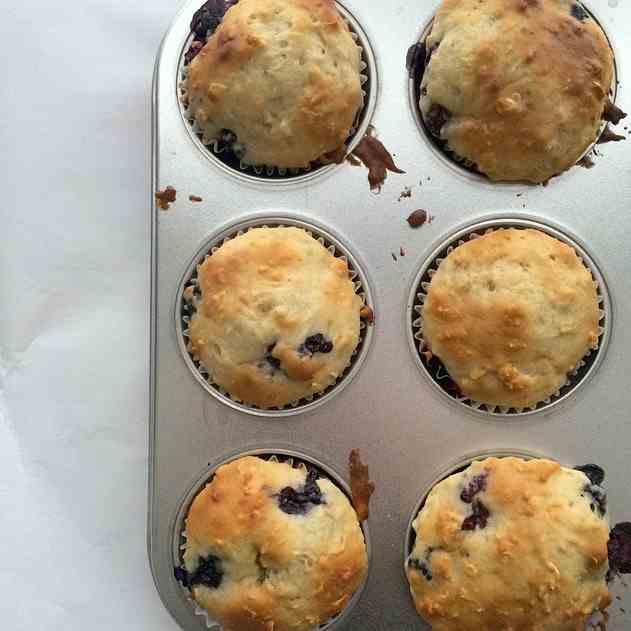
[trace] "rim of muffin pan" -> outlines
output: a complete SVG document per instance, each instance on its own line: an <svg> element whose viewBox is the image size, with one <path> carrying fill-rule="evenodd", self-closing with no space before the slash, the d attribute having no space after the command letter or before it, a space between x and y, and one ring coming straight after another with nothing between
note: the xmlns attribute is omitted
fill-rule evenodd
<svg viewBox="0 0 631 631"><path fill-rule="evenodd" d="M181 50L177 71L176 97L183 122L192 141L201 153L224 174L236 178L244 183L281 187L307 185L329 174L341 165L337 163L325 163L315 160L308 168L292 169L278 168L274 166L255 166L246 164L240 161L231 150L222 149L216 141L205 145L202 139L203 135L183 102L182 83L186 76L185 55L193 40L192 32L185 41ZM337 10L346 22L353 38L361 49L361 65L360 69L364 102L357 115L346 144L346 155L352 153L369 129L376 108L378 91L378 73L375 53L367 34L356 17L340 2L336 0Z"/></svg>
<svg viewBox="0 0 631 631"><path fill-rule="evenodd" d="M423 118L420 108L420 86L425 67L424 63L422 69L406 70L408 74L408 104L413 118L422 138L435 156L448 168L471 181L496 187L538 186L530 182L510 181L493 181L479 170L471 161L461 158L446 147L446 143L435 137L428 128ZM616 52L611 39L601 20L597 18L588 5L580 0L574 0L575 4L579 5L599 27L608 41L613 57L613 76L609 94L612 103L616 104L619 82L618 64ZM603 133L608 125L607 121L603 120L597 138L585 151L574 166L578 166L581 161L595 150ZM425 42L433 27L434 17L433 14L420 32L410 49L418 43Z"/></svg>
<svg viewBox="0 0 631 631"><path fill-rule="evenodd" d="M521 449L503 448L477 451L464 456L444 467L436 474L430 482L425 485L411 512L407 523L403 545L403 563L404 575L407 568L407 563L416 542L416 534L413 528L414 521L423 508L430 493L437 484L451 476L467 469L473 462L487 459L492 457L501 458L514 457L526 460L537 459L546 459L560 462L554 458L529 449Z"/></svg>
<svg viewBox="0 0 631 631"><path fill-rule="evenodd" d="M569 234L566 230L536 218L515 217L509 215L480 220L460 228L443 238L433 249L427 257L413 280L407 306L406 325L410 347L417 365L429 383L439 392L443 399L483 419L498 420L514 420L531 418L535 415L550 412L569 399L593 377L604 360L611 336L613 315L612 303L606 279L588 248L576 237ZM598 347L589 351L579 362L578 366L568 376L568 381L551 397L528 408L503 407L480 403L465 397L460 391L440 359L429 352L422 335L422 307L430 281L442 260L458 246L500 228L534 229L541 231L573 248L595 280L600 313Z"/></svg>
<svg viewBox="0 0 631 631"><path fill-rule="evenodd" d="M173 518L170 530L171 550L170 559L174 568L182 566L185 541L185 520L191 505L195 498L214 477L216 471L222 466L243 457L250 456L260 457L265 460L276 460L280 462L289 462L295 468L305 467L317 471L319 478L326 478L342 491L352 505L352 498L349 483L332 467L319 458L291 448L261 447L240 451L236 450L209 463L207 468L196 479L183 496ZM334 631L344 625L361 599L369 578L372 558L372 548L368 522L359 522L365 541L368 563L368 570L364 579L342 611L327 622L314 628L314 631ZM192 600L187 589L181 586L172 572L171 576L181 597L199 618L201 628L214 628L218 631L222 629L220 624L212 621L209 614Z"/></svg>
<svg viewBox="0 0 631 631"><path fill-rule="evenodd" d="M375 313L375 302L370 281L364 266L350 247L329 228L295 216L263 215L241 220L221 229L205 240L187 267L179 284L175 305L175 322L177 342L184 360L197 382L214 398L230 408L259 417L284 418L310 411L328 402L350 384L359 372L370 350L374 326L365 319L360 318L360 339L353 353L349 364L334 383L321 392L279 408L261 408L235 400L226 390L213 383L206 369L188 350L189 338L188 328L194 309L184 298L184 290L189 286L197 287L197 268L224 243L247 232L251 229L262 227L296 227L302 229L327 248L330 253L346 262L349 270L349 277L354 285L355 292Z"/></svg>

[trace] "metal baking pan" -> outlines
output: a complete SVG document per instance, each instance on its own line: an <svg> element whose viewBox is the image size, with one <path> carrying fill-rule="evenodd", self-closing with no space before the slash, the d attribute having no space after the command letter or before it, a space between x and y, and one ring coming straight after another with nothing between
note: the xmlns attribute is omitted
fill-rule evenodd
<svg viewBox="0 0 631 631"><path fill-rule="evenodd" d="M430 485L472 455L492 453L542 454L569 465L596 462L606 469L612 523L630 518L631 402L626 353L631 346L630 255L631 148L628 141L603 145L593 169L575 168L543 187L514 184L493 184L460 168L439 152L422 131L410 99L411 90L405 66L406 52L428 25L438 3L395 2L387 6L375 0L343 0L342 10L358 32L368 66L367 113L360 125L372 123L405 175L390 174L380 194L370 193L366 171L343 163L287 178L269 177L227 166L204 147L187 121L177 93L190 20L201 1L193 0L182 7L162 43L154 73L152 193L169 185L177 189L177 199L166 212L152 204L151 374L148 547L152 572L163 603L186 631L205 629L204 619L196 614L172 575L183 509L217 463L246 451L297 452L345 479L349 450L360 447L377 487L370 509L371 568L364 594L341 626L348 629L401 631L427 628L416 615L402 569L407 530L411 516ZM258 414L222 399L221 393L211 393L188 356L182 341L181 292L194 261L208 244L246 224L267 221L307 224L333 238L360 268L376 318L352 371L330 396L285 414ZM600 283L605 318L599 351L579 376L579 383L550 404L524 414L476 409L450 398L420 360L413 329L416 290L430 259L463 234L504 223L536 223L577 245ZM600 0L587 5L608 34L617 59L617 104L631 112L625 81L631 80L631 4ZM618 631L631 627L631 596L617 583L608 629ZM422 207L435 219L413 231L405 217ZM189 202L189 194L203 198L203 202ZM400 197L406 186L411 189L411 197Z"/></svg>

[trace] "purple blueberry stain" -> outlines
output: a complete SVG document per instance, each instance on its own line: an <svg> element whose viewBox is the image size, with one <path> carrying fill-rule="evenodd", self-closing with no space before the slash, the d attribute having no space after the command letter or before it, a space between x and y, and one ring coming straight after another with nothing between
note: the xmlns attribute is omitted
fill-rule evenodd
<svg viewBox="0 0 631 631"><path fill-rule="evenodd" d="M424 120L426 125L431 134L437 138L441 139L441 132L445 124L450 120L452 116L451 112L441 105L433 102L424 118Z"/></svg>
<svg viewBox="0 0 631 631"><path fill-rule="evenodd" d="M616 576L622 574L631 574L631 522L623 522L618 524L611 530L608 545L609 571L608 580L612 580Z"/></svg>
<svg viewBox="0 0 631 631"><path fill-rule="evenodd" d="M463 488L460 497L463 502L469 504L473 502L475 496L481 492L485 491L487 485L488 471L487 471L475 476L469 481L468 485Z"/></svg>
<svg viewBox="0 0 631 631"><path fill-rule="evenodd" d="M187 64L191 62L199 52L208 39L215 31L221 22L228 9L237 4L238 0L208 0L194 14L190 24L190 29L194 39L193 43L185 55L185 63Z"/></svg>
<svg viewBox="0 0 631 631"><path fill-rule="evenodd" d="M582 22L588 19L589 15L583 7L579 3L574 3L571 8L571 15L578 21Z"/></svg>
<svg viewBox="0 0 631 631"><path fill-rule="evenodd" d="M585 474L590 481L592 485L601 486L605 478L605 473L603 469L597 465L593 464L585 464L587 465L577 466L573 468Z"/></svg>
<svg viewBox="0 0 631 631"><path fill-rule="evenodd" d="M325 504L321 491L317 483L318 474L315 470L311 469L308 473L305 483L301 490L297 490L292 487L285 487L278 493L278 505L280 509L287 514L292 515L305 515L315 505Z"/></svg>
<svg viewBox="0 0 631 631"><path fill-rule="evenodd" d="M183 587L188 588L200 585L215 589L220 586L223 578L223 573L221 560L212 554L207 557L200 559L198 566L194 572L190 573L183 567L178 567L174 568L174 575L177 581L181 583Z"/></svg>
<svg viewBox="0 0 631 631"><path fill-rule="evenodd" d="M480 501L476 499L472 503L472 513L462 521L461 529L465 531L472 531L478 529L483 529L486 527L490 514L486 506Z"/></svg>
<svg viewBox="0 0 631 631"><path fill-rule="evenodd" d="M406 68L411 79L416 79L421 77L425 69L426 63L426 46L425 42L419 42L412 45L408 50L406 56Z"/></svg>
<svg viewBox="0 0 631 631"><path fill-rule="evenodd" d="M414 559L410 558L408 562L409 567L420 572L427 581L431 581L433 577L432 571L428 561L418 559Z"/></svg>
<svg viewBox="0 0 631 631"><path fill-rule="evenodd" d="M324 353L326 354L332 352L334 346L331 340L326 339L324 335L320 333L307 337L303 343L297 349L299 354L304 355L312 355L316 353Z"/></svg>

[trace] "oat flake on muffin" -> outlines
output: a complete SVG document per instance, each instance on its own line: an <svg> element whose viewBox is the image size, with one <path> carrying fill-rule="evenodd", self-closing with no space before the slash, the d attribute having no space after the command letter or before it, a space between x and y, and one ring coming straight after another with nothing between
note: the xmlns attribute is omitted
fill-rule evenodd
<svg viewBox="0 0 631 631"><path fill-rule="evenodd" d="M420 107L426 126L458 157L472 163L492 180L519 180L537 183L544 182L574 165L598 136L614 73L613 54L602 29L578 4L569 0L444 0L435 17L431 31L426 41L427 64L421 84Z"/></svg>
<svg viewBox="0 0 631 631"><path fill-rule="evenodd" d="M598 345L600 313L595 281L585 265L570 246L538 230L509 228L495 230L456 247L440 264L430 283L422 312L423 337L431 353L438 357L465 396L479 403L518 408L531 407L557 393L584 356Z"/></svg>
<svg viewBox="0 0 631 631"><path fill-rule="evenodd" d="M361 584L367 572L367 551L357 516L343 492L327 479L319 477L316 471L293 467L289 464L246 456L220 467L212 480L194 500L186 518L186 539L183 568L176 570L179 579L189 588L194 599L226 631L309 631L328 621L343 610Z"/></svg>
<svg viewBox="0 0 631 631"><path fill-rule="evenodd" d="M223 388L236 400L264 408L281 407L323 391L340 377L349 364L359 341L362 300L356 292L345 261L335 256L304 230L292 227L259 227L226 242L198 268L198 281L202 294L190 323L190 350L209 371L211 381Z"/></svg>
<svg viewBox="0 0 631 631"><path fill-rule="evenodd" d="M201 49L197 50L189 66L185 87L190 110L208 142L230 137L242 163L282 168L305 168L327 154L338 152L343 148L363 102L360 73L361 51L332 0L241 0L228 9L218 26Z"/></svg>
<svg viewBox="0 0 631 631"><path fill-rule="evenodd" d="M474 462L465 470L441 481L433 488L413 524L416 540L406 568L412 594L418 613L431 624L433 631L472 631L506 629L517 631L583 631L593 613L605 610L612 600L606 583L609 530L605 492L583 472L563 467L549 460L524 460L516 458L491 458Z"/></svg>

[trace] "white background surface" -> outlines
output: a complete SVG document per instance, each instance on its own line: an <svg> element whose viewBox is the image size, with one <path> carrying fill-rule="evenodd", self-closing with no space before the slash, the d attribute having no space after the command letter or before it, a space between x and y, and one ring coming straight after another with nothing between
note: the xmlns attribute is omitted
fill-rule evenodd
<svg viewBox="0 0 631 631"><path fill-rule="evenodd" d="M180 4L174 0L69 0L65 2L0 2L0 47L2 90L0 125L1 167L0 291L0 629L14 631L38 628L52 630L176 630L152 584L145 551L147 455L149 238L148 189L149 95L154 58L161 38Z"/></svg>

